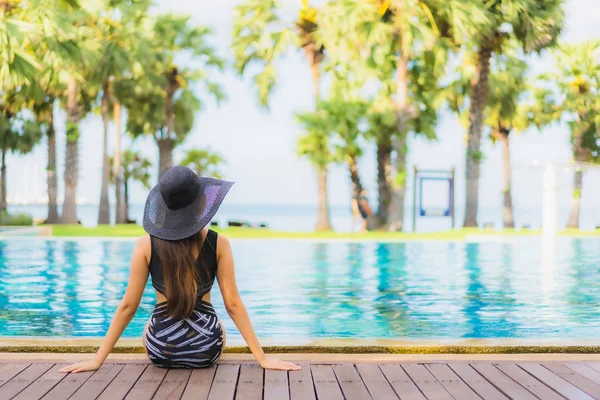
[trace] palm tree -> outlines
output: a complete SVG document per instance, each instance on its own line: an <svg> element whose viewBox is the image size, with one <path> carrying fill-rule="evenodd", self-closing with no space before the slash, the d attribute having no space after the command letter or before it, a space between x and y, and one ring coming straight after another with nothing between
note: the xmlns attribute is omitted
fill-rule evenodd
<svg viewBox="0 0 600 400"><path fill-rule="evenodd" d="M488 103L490 62L494 54L500 54L505 50L503 45L508 38L513 37L518 41L525 53L538 52L554 44L563 27L564 13L562 0L493 0L486 3L490 23L482 26L477 34L472 36L476 49L474 54L475 76L470 86L469 124L466 158L466 209L464 223L464 227L477 227L479 177L482 154L480 148L482 130L485 122L484 113Z"/></svg>
<svg viewBox="0 0 600 400"><path fill-rule="evenodd" d="M4 18L0 22L0 41L4 40L6 46L0 46L4 52L3 60L9 62L0 74L6 73L0 91L10 92L11 88L18 89L16 97L22 108L29 108L35 115L38 124L45 129L48 140L48 223L58 223L57 203L56 148L53 119L53 104L65 91L66 86L60 79L60 74L77 60L90 57L86 53L94 50L89 40L77 42L79 28L74 22L86 12L80 5L61 0L35 0L28 2L3 2ZM19 113L12 103L13 112ZM16 49L10 46L18 45Z"/></svg>
<svg viewBox="0 0 600 400"><path fill-rule="evenodd" d="M199 176L204 176L222 179L221 173L219 170L220 166L226 162L218 153L213 153L208 150L195 149L191 149L186 152L184 157L180 164L181 165L190 167Z"/></svg>
<svg viewBox="0 0 600 400"><path fill-rule="evenodd" d="M196 113L201 109L202 103L191 88L201 86L219 103L225 99L225 95L220 85L208 78L215 70L221 71L225 63L206 42L212 31L205 27L189 27L189 17L177 16L169 14L160 16L153 24L146 52L146 60L138 66L139 72L115 84L117 93L122 93L118 106L123 105L128 111L127 130L134 138L144 134L152 135L156 141L159 149L159 177L172 166L172 154L175 146L181 144L192 130ZM192 64L196 67L199 63L203 66L192 69L177 67L175 57L192 53Z"/></svg>
<svg viewBox="0 0 600 400"><path fill-rule="evenodd" d="M394 181L394 177L392 171L392 159L393 143L394 139L397 135L396 111L394 104L389 97L382 97L373 102L367 113L368 129L365 136L375 142L377 147L377 173L378 195L378 225L383 226L387 226L392 200ZM398 169L396 172L396 179L400 179L403 175ZM405 182L398 182L398 186L404 186Z"/></svg>
<svg viewBox="0 0 600 400"><path fill-rule="evenodd" d="M380 90L374 101L386 116L377 116L378 111L374 110L373 123L385 122L385 129L371 136L378 144L379 217L390 230L402 230L405 191L407 142L410 132L424 133L429 137L435 137L434 131L436 116L434 105L437 83L444 72L447 44L439 39L443 36L462 37L465 31L483 19L480 4L476 1L466 1L452 0L444 2L409 0L341 0L329 3L324 9L319 24L320 34L333 64L340 62L364 69L379 86ZM396 152L395 179L391 178L391 154ZM395 129L391 124L389 110L393 105Z"/></svg>
<svg viewBox="0 0 600 400"><path fill-rule="evenodd" d="M31 40L35 38L42 27L31 20L31 14L32 8L30 4L23 4L22 2L5 0L0 2L0 60L2 60L2 68L0 68L0 92L8 90L29 83L34 80L36 75L41 69L41 65L29 47Z"/></svg>
<svg viewBox="0 0 600 400"><path fill-rule="evenodd" d="M530 87L527 83L527 65L517 42L513 41L505 44L505 49L503 53L495 54L491 61L489 81L491 89L489 93L484 124L489 130L492 141L502 143L502 158L503 180L502 188L503 198L503 223L505 228L514 228L514 217L511 184L510 134L515 131L526 131L534 122L535 111L531 107L529 96ZM445 96L449 103L451 109L458 114L463 125L468 128L469 122L469 100L470 86L476 74L476 66L472 64L473 58L467 55L463 64L455 71L458 78L445 89Z"/></svg>
<svg viewBox="0 0 600 400"><path fill-rule="evenodd" d="M574 161L578 163L590 162L597 159L599 144L597 138L600 131L600 63L598 59L600 52L600 41L591 41L575 45L561 44L559 48L553 52L555 63L553 72L539 76L540 86L536 91L535 96L537 101L536 124L541 124L558 121L567 122L571 135L571 143ZM575 168L572 204L567 225L568 229L579 227L580 204L583 181L583 170L579 163Z"/></svg>
<svg viewBox="0 0 600 400"><path fill-rule="evenodd" d="M510 134L514 131L525 131L532 122L527 116L527 105L523 100L527 100L528 88L526 79L527 63L522 59L509 54L496 57L491 67L490 82L490 89L486 114L485 125L491 129L491 137L494 142L498 141L502 143L502 158L503 180L502 190L503 196L503 228L515 228L514 219L511 178L510 141Z"/></svg>
<svg viewBox="0 0 600 400"><path fill-rule="evenodd" d="M152 163L138 152L131 150L125 150L120 156L121 161L120 164L121 169L120 174L123 178L124 194L125 222L129 222L129 185L130 181L136 182L136 181L143 185L146 189L150 189L150 170ZM116 184L115 175L111 173L110 177L113 184ZM109 159L109 163L114 160Z"/></svg>
<svg viewBox="0 0 600 400"><path fill-rule="evenodd" d="M297 119L300 124L309 134L300 140L301 154L311 155L306 151L318 138L329 139L323 140L324 144L331 143L332 151L330 160L343 163L347 164L354 195L359 194L363 189L358 168L358 160L362 154L362 150L358 142L359 138L364 132L361 126L365 123L366 105L362 100L350 96L346 93L338 93L325 100L321 100L317 105L317 111L297 114Z"/></svg>
<svg viewBox="0 0 600 400"><path fill-rule="evenodd" d="M64 185L65 194L62 210L61 222L67 224L78 224L77 209L77 194L79 159L79 151L78 144L80 136L79 122L86 114L90 112L97 96L97 89L92 85L82 85L90 80L94 66L100 54L100 43L95 35L98 18L97 10L82 9L66 3L60 11L72 24L71 40L76 42L78 51L72 54L72 58L65 63L66 91L62 102L66 112L66 133Z"/></svg>
<svg viewBox="0 0 600 400"><path fill-rule="evenodd" d="M189 18L167 14L158 17L153 27L152 54L152 62L149 63L147 72L153 82L160 86L160 94L163 104L164 123L160 132L154 129L159 149L159 177L172 166L172 153L175 146L180 143L191 129L193 125L183 126L189 122L193 122L193 114L187 119L179 117L178 112L192 111L194 113L200 109L201 103L188 88L189 85L198 82L202 83L218 103L226 98L219 84L208 79L209 72L216 70L221 71L224 66L224 61L216 54L215 49L208 44L208 39L212 33L208 27L190 27ZM186 69L177 65L175 58L185 52L191 53L194 62L202 62L202 67L195 69ZM187 108L181 108L185 104Z"/></svg>
<svg viewBox="0 0 600 400"><path fill-rule="evenodd" d="M321 67L325 54L325 47L316 39L318 13L317 9L310 6L308 0L301 0L301 6L297 20L286 23L281 17L281 2L274 0L244 0L240 5L236 6L234 16L234 25L232 35L232 47L235 57L235 66L240 75L244 74L250 64L259 66L259 72L253 76L253 81L258 91L258 98L261 105L268 107L270 95L277 83L277 75L274 64L276 60L292 48L304 50L312 76L315 105L320 99ZM321 231L331 230L328 204L322 202L327 201L327 168L317 163L313 163L317 169L318 191L318 210L316 230Z"/></svg>
<svg viewBox="0 0 600 400"><path fill-rule="evenodd" d="M330 145L330 132L327 126L323 126L319 124L307 124L306 132L299 137L297 145L298 156L307 157L316 170L317 174L318 190L317 213L320 217L317 222L316 231L331 230L329 219L328 201L327 172L328 166L334 161L333 150ZM322 218L326 218L326 225L323 224Z"/></svg>
<svg viewBox="0 0 600 400"><path fill-rule="evenodd" d="M144 19L150 3L144 1L119 0L110 2L106 11L108 17L99 21L98 26L98 33L101 37L102 47L100 61L95 69L92 81L101 87L101 112L103 124L103 137L102 178L99 207L98 224L110 224L110 209L108 192L110 169L108 150L108 127L111 115L111 110L115 104L113 81L122 78L131 68L134 62L138 43L144 39L140 26ZM121 185L120 176L116 185L116 199L117 221L122 222ZM121 151L117 148L116 155ZM116 16L114 20L111 16Z"/></svg>
<svg viewBox="0 0 600 400"><path fill-rule="evenodd" d="M7 184L6 186L7 176L6 157L8 152L14 152L22 154L30 153L43 136L40 126L34 120L27 118L23 112L14 113L8 108L3 105L0 109L0 178L1 182L0 187L0 212L6 211L7 207Z"/></svg>

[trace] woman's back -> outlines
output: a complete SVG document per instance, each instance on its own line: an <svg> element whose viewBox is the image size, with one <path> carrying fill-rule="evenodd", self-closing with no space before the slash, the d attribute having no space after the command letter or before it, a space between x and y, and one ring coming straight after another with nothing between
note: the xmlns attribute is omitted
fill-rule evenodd
<svg viewBox="0 0 600 400"><path fill-rule="evenodd" d="M217 259L217 250L218 234L214 231L208 230L203 240L196 262L196 267L198 271L197 301L202 300L203 296L211 291L216 275L218 262ZM158 247L160 246L160 239L150 236L151 246L151 255L149 265L149 270L153 286L157 292L167 297L165 283L165 277L164 266L159 255Z"/></svg>

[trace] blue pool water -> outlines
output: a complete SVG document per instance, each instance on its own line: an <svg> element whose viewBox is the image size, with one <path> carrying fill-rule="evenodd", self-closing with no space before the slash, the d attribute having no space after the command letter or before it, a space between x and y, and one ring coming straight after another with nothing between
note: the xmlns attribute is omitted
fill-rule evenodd
<svg viewBox="0 0 600 400"><path fill-rule="evenodd" d="M597 339L600 329L600 239L558 239L555 245L544 249L540 238L520 238L510 242L469 243L453 242L362 243L248 240L232 240L239 288L259 337L283 343L307 342L314 339L340 338L449 340L470 338L573 339ZM0 241L0 336L48 336L75 337L104 335L126 286L129 260L134 242L90 239L70 241L31 238ZM126 337L139 337L155 303L155 295L149 283L137 315L125 332ZM228 337L239 341L240 335L225 312L219 290L215 285L212 301L228 329Z"/></svg>

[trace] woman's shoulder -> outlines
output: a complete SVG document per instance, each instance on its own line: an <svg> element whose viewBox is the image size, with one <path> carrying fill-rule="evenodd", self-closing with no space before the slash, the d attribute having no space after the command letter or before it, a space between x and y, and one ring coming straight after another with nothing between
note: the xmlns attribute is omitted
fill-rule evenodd
<svg viewBox="0 0 600 400"><path fill-rule="evenodd" d="M216 247L217 259L219 258L221 254L224 254L224 252L230 252L230 244L229 240L226 236L222 234L217 234L215 231L217 245Z"/></svg>
<svg viewBox="0 0 600 400"><path fill-rule="evenodd" d="M152 246L151 242L151 238L149 234L145 234L137 239L134 248L134 254L143 255L147 262L149 262L151 258Z"/></svg>

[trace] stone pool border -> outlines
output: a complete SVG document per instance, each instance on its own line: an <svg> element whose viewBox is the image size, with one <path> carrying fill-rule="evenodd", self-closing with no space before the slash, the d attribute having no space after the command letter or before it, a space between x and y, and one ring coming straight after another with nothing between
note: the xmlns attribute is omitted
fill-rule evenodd
<svg viewBox="0 0 600 400"><path fill-rule="evenodd" d="M361 346L263 346L264 350L268 353L290 354L288 353L301 354L404 354L513 354L600 354L600 346L579 346L575 345L565 346L558 345L536 346L517 345L499 346L457 345L423 346L416 345L404 346L383 346L379 345ZM16 345L0 345L0 352L6 353L95 353L99 347L95 345ZM137 354L144 353L143 347L138 345L133 346L121 345L113 348L113 353L124 354ZM251 354L248 346L227 346L223 352L227 354Z"/></svg>

